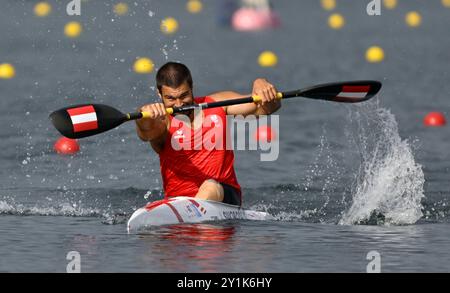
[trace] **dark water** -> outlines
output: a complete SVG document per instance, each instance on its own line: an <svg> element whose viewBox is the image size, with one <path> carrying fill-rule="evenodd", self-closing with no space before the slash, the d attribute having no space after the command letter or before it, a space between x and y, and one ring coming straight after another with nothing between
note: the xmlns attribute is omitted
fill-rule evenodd
<svg viewBox="0 0 450 293"><path fill-rule="evenodd" d="M217 25L215 4L205 1L202 13L191 16L180 1L132 1L129 16L115 17L109 1L83 1L83 15L75 18L84 24L84 33L77 40L69 40L62 34L65 23L75 19L65 15L65 1L53 2L53 12L48 18L38 19L31 14L35 1L0 0L0 61L15 64L17 75L13 80L0 80L1 153L0 158L0 272L65 272L69 250L80 252L82 272L331 272L339 271L366 272L367 254L372 251L380 252L382 272L427 271L449 272L450 268L449 241L449 127L432 129L422 126L423 115L433 110L448 114L450 39L446 37L449 24L450 9L444 9L437 0L425 5L419 1L401 2L394 11L383 10L381 16L369 17L365 12L366 1L341 1L336 10L346 18L346 25L340 32L329 29L326 23L330 13L323 10L317 1L276 1L275 7L282 17L282 26L277 30L255 33L238 33ZM244 207L270 212L277 220L269 222L230 222L157 228L141 235L126 234L126 221L135 209L162 196L158 157L135 136L133 124L126 124L106 134L80 140L81 152L74 156L57 156L51 147L59 136L47 119L49 112L67 105L88 102L106 103L128 112L149 101L156 101L154 75L137 75L130 70L137 56L148 56L159 66L170 59L184 62L191 68L198 97L221 89L249 93L252 79L265 76L283 91L336 80L375 79L383 82L383 90L376 100L360 105L347 105L305 100L286 101L280 111L279 156L275 162L260 162L260 151L236 151L236 171L244 192ZM159 31L159 21L168 15L179 19L180 29L174 36L164 36ZM365 50L374 44L385 48L386 60L379 64L369 64L364 59ZM278 66L270 69L258 67L257 55L264 50L273 50L279 57ZM423 24L414 30L404 25L403 16L412 9L422 13Z"/></svg>

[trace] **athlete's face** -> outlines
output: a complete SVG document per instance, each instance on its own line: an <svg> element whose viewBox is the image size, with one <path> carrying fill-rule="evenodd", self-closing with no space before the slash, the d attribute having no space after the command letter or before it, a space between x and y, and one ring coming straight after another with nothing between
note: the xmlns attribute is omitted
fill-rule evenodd
<svg viewBox="0 0 450 293"><path fill-rule="evenodd" d="M177 88L173 88L163 85L160 93L159 94L166 108L181 107L186 105L190 105L194 102L192 90L189 86L187 81Z"/></svg>

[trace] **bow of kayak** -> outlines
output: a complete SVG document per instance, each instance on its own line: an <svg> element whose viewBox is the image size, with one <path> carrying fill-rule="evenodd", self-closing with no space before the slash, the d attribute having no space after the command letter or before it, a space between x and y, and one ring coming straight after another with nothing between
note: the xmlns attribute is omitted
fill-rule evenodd
<svg viewBox="0 0 450 293"><path fill-rule="evenodd" d="M187 197L176 197L157 201L147 204L146 206L135 211L129 219L127 227L129 232L137 231L154 226L167 225L185 223L198 223L212 221L229 220L233 219L244 220L273 220L272 216L265 212L247 210L240 207L219 202L198 199Z"/></svg>

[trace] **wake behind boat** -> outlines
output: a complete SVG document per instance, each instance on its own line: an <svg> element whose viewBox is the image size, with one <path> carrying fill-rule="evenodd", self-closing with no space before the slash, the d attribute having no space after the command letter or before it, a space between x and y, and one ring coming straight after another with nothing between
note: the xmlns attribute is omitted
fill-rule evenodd
<svg viewBox="0 0 450 293"><path fill-rule="evenodd" d="M138 231L155 226L176 224L185 223L199 223L212 221L233 220L257 220L261 221L274 219L271 215L265 212L249 210L244 209L238 206L223 203L214 201L204 200L188 197L175 197L168 199L160 200L149 203L144 207L136 210L130 218L127 226L128 232Z"/></svg>

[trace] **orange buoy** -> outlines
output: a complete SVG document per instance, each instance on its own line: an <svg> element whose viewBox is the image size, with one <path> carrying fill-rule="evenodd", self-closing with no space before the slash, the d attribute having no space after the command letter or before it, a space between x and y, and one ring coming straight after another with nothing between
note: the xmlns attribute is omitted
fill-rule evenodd
<svg viewBox="0 0 450 293"><path fill-rule="evenodd" d="M276 139L276 132L269 126L265 125L258 127L258 128L254 134L254 139L257 141L262 142L271 142L271 141Z"/></svg>
<svg viewBox="0 0 450 293"><path fill-rule="evenodd" d="M436 127L444 126L446 124L446 120L444 115L442 113L438 112L431 112L425 116L424 121L425 126L429 126Z"/></svg>
<svg viewBox="0 0 450 293"><path fill-rule="evenodd" d="M77 153L80 149L78 142L74 139L64 137L59 138L54 145L54 150L59 154L61 154L68 155Z"/></svg>

